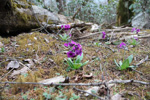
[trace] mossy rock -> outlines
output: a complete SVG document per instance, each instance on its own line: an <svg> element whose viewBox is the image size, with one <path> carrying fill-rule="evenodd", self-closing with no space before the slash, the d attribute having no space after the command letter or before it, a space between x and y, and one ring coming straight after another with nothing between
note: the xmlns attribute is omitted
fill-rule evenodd
<svg viewBox="0 0 150 100"><path fill-rule="evenodd" d="M27 32L31 30L32 29L39 28L40 26L37 20L38 18L39 21L40 23L45 22L47 22L47 19L49 19L48 22L48 24L51 24L58 23L59 19L57 16L50 12L45 9L41 8L38 8L38 7L34 5L34 7L32 6L34 10L33 12L31 9L31 5L25 0L3 0L1 1L0 2L0 20L0 35L4 36L6 35L10 35L17 34L21 32ZM45 13L46 11L48 13ZM42 13L43 11L44 13ZM35 14L36 16L35 18ZM2 5L4 6L1 6Z"/></svg>

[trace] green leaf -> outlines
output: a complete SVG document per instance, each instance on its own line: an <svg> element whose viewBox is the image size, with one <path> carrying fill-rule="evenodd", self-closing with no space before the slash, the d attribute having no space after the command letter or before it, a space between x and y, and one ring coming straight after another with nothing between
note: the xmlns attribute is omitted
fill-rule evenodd
<svg viewBox="0 0 150 100"><path fill-rule="evenodd" d="M79 69L82 65L82 63L73 63L74 66L73 69Z"/></svg>
<svg viewBox="0 0 150 100"><path fill-rule="evenodd" d="M45 98L46 98L48 94L46 93L48 92L44 92L43 95Z"/></svg>
<svg viewBox="0 0 150 100"><path fill-rule="evenodd" d="M125 71L128 67L129 69L129 59L126 59L123 63L121 67L120 66L120 70L124 70L125 68Z"/></svg>
<svg viewBox="0 0 150 100"><path fill-rule="evenodd" d="M118 68L119 67L120 67L116 61L114 58L114 61Z"/></svg>
<svg viewBox="0 0 150 100"><path fill-rule="evenodd" d="M114 40L113 45L118 45L123 41L117 40L119 41L115 41Z"/></svg>
<svg viewBox="0 0 150 100"><path fill-rule="evenodd" d="M137 66L132 66L134 65L128 67L133 68Z"/></svg>
<svg viewBox="0 0 150 100"><path fill-rule="evenodd" d="M62 40L63 37L60 33L59 35L61 38Z"/></svg>
<svg viewBox="0 0 150 100"><path fill-rule="evenodd" d="M68 100L74 100L74 98L72 97Z"/></svg>
<svg viewBox="0 0 150 100"><path fill-rule="evenodd" d="M82 66L86 65L89 61L87 61L83 63Z"/></svg>
<svg viewBox="0 0 150 100"><path fill-rule="evenodd" d="M97 92L95 90L91 90L92 93L96 94Z"/></svg>
<svg viewBox="0 0 150 100"><path fill-rule="evenodd" d="M66 70L68 72L72 69L69 65Z"/></svg>
<svg viewBox="0 0 150 100"><path fill-rule="evenodd" d="M122 61L119 61L119 65L121 66L122 65Z"/></svg>
<svg viewBox="0 0 150 100"><path fill-rule="evenodd" d="M67 62L70 67L73 68L74 68L73 62L72 62L71 58L68 58Z"/></svg>
<svg viewBox="0 0 150 100"><path fill-rule="evenodd" d="M83 52L80 57L80 55L78 55L75 62L77 63L81 63L81 61L83 58Z"/></svg>
<svg viewBox="0 0 150 100"><path fill-rule="evenodd" d="M131 55L128 57L129 63L130 64L131 63L133 59L133 55Z"/></svg>
<svg viewBox="0 0 150 100"><path fill-rule="evenodd" d="M66 33L63 35L59 34L60 38L64 41L66 41L68 39L68 35Z"/></svg>
<svg viewBox="0 0 150 100"><path fill-rule="evenodd" d="M73 95L73 99L79 99L79 96L74 94L73 92L72 97Z"/></svg>

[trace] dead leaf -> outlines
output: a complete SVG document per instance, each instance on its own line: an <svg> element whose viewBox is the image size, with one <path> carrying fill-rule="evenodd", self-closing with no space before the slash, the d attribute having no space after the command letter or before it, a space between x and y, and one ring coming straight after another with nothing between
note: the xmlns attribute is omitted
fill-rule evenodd
<svg viewBox="0 0 150 100"><path fill-rule="evenodd" d="M24 64L30 68L32 66L34 66L34 63L32 59L25 59L24 61L28 62L30 64Z"/></svg>
<svg viewBox="0 0 150 100"><path fill-rule="evenodd" d="M43 39L47 42L45 43L49 43L49 40L46 38Z"/></svg>
<svg viewBox="0 0 150 100"><path fill-rule="evenodd" d="M21 74L24 73L28 73L26 72L30 69L28 67L24 67L21 69L16 71L15 69L11 75L9 76L12 77L15 75Z"/></svg>
<svg viewBox="0 0 150 100"><path fill-rule="evenodd" d="M84 75L81 77L87 78L88 78L88 79L93 77L93 74L91 73L88 75Z"/></svg>
<svg viewBox="0 0 150 100"><path fill-rule="evenodd" d="M74 77L75 82L79 82L77 81L84 79L82 78L90 79L94 76L93 75L92 73L88 74L79 73L78 75Z"/></svg>
<svg viewBox="0 0 150 100"><path fill-rule="evenodd" d="M98 93L98 90L101 88L97 86L91 88L87 90L84 91L89 92L84 94L86 95L84 96L89 96L89 94L87 93L91 93L94 94L92 92Z"/></svg>
<svg viewBox="0 0 150 100"><path fill-rule="evenodd" d="M9 62L7 66L7 70L10 68L15 68L15 69L19 68L19 63L16 61L13 61Z"/></svg>
<svg viewBox="0 0 150 100"><path fill-rule="evenodd" d="M57 83L64 82L65 81L65 77L61 76L57 76L59 77L56 77L44 80L40 81L39 83L49 84L53 83Z"/></svg>
<svg viewBox="0 0 150 100"><path fill-rule="evenodd" d="M111 97L111 100L124 100L120 94L119 93L115 94L115 95Z"/></svg>
<svg viewBox="0 0 150 100"><path fill-rule="evenodd" d="M35 40L37 40L37 37L34 37Z"/></svg>
<svg viewBox="0 0 150 100"><path fill-rule="evenodd" d="M0 44L0 48L4 46L3 45L1 41Z"/></svg>
<svg viewBox="0 0 150 100"><path fill-rule="evenodd" d="M86 96L90 96L89 95L88 93L92 93L92 95L94 91L95 95L97 93L101 96L102 95L106 95L107 94L107 90L105 86L106 85L102 85L98 87L98 86L93 87L87 90L84 91L89 92L84 95Z"/></svg>

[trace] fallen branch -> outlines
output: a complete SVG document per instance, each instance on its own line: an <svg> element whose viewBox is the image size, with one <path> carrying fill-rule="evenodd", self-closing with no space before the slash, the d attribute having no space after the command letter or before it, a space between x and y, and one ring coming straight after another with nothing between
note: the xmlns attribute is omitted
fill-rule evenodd
<svg viewBox="0 0 150 100"><path fill-rule="evenodd" d="M137 62L136 67L140 65L146 61L148 60L148 55L138 63Z"/></svg>
<svg viewBox="0 0 150 100"><path fill-rule="evenodd" d="M132 80L111 80L107 82L92 83L49 83L51 84L44 83L30 82L8 82L10 81L4 82L0 82L0 84L8 84L6 83L11 84L28 84L39 85L43 85L56 86L60 86L58 85L65 86L99 86L103 84L107 84L105 83L109 84L116 83L117 84L121 83L125 84L130 83L138 83L144 85L150 85L150 82L147 82L135 80L130 79Z"/></svg>
<svg viewBox="0 0 150 100"><path fill-rule="evenodd" d="M93 24L91 23L71 23L69 24L71 28L78 27L91 26ZM60 24L62 25L51 25L47 26L47 30L49 31L54 30L61 29L61 26L63 25L67 25L65 24Z"/></svg>
<svg viewBox="0 0 150 100"><path fill-rule="evenodd" d="M131 80L133 79L129 80L111 80L107 83L109 84L116 83L118 84L121 83L125 84L130 83L138 83L144 85L150 85L150 82L146 82L135 80Z"/></svg>

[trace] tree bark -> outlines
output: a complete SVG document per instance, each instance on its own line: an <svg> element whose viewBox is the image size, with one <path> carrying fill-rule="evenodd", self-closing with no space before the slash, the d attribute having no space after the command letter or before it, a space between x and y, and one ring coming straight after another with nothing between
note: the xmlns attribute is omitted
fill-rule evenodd
<svg viewBox="0 0 150 100"><path fill-rule="evenodd" d="M58 12L59 14L63 14L64 10L64 5L63 4L64 0L56 0L57 4L58 2L58 7L59 11Z"/></svg>
<svg viewBox="0 0 150 100"><path fill-rule="evenodd" d="M134 0L119 0L119 2L117 10L117 25L119 26L129 24L128 22L130 18L131 20L131 17L135 14L133 14L132 10L129 9L130 5L134 3Z"/></svg>

